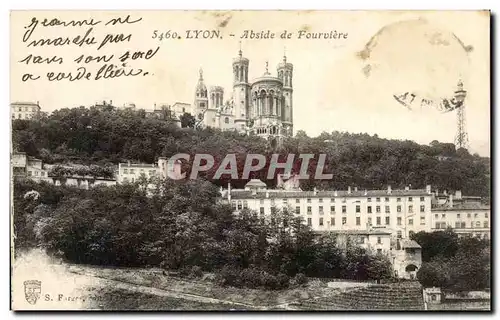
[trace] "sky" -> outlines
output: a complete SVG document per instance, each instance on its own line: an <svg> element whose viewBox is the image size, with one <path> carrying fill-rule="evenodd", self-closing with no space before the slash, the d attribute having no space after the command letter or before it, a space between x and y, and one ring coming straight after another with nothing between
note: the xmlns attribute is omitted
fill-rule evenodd
<svg viewBox="0 0 500 320"><path fill-rule="evenodd" d="M462 79L466 92L466 125L470 142L470 151L490 156L490 77L489 18L483 11L442 12L421 11L405 12L323 11L297 12L291 11L271 12L190 12L160 11L128 12L39 12L13 12L11 18L11 101L38 101L45 112L67 107L90 106L97 101L110 100L117 106L133 102L140 108L151 109L155 103L193 102L200 67L207 86L217 85L225 88L225 100L229 100L232 90L232 59L237 56L240 40L243 55L250 60L249 79L263 75L267 60L271 74L276 74L276 67L286 51L287 61L294 65L293 86L294 131L303 130L310 136L333 131L376 134L381 137L412 140L425 145L434 140L453 142L457 127L456 112L443 113L432 107L415 105L411 111L396 101L393 96L411 91L418 97L437 101L442 97L451 98L458 80ZM99 43L108 34L133 34L130 41L108 44L96 51L97 46L27 47L21 40L33 16L39 20L56 18L62 21L88 19L103 20L101 24L94 26L92 33ZM74 72L80 65L72 60L81 55L115 55L111 63L128 50L145 51L160 48L152 59L129 61L127 66L146 69L149 75L111 79L49 82L44 76L47 72ZM85 33L89 27L44 27L38 24L29 40L64 36L72 37ZM296 39L299 29L312 33L327 32L347 33L347 39ZM219 29L223 39L185 39L186 30ZM55 55L64 59L62 64L28 64L19 62L29 54L51 57ZM244 30L275 32L275 39L239 39ZM127 25L104 26L104 21L131 13L131 20L141 18L139 22ZM182 39L153 39L154 29L158 33L177 32ZM42 76L39 80L22 82L21 78L26 72ZM93 74L101 64L94 62L84 65ZM279 39L284 29L293 34L292 39Z"/></svg>

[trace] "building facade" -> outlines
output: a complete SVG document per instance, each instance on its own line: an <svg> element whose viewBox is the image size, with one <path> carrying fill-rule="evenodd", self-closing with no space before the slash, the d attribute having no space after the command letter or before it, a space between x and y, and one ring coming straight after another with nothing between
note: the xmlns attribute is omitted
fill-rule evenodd
<svg viewBox="0 0 500 320"><path fill-rule="evenodd" d="M436 191L431 214L431 231L443 231L450 228L460 236L466 236L479 237L490 240L491 236L490 228L491 212L490 206L482 203L480 197L463 196L459 190L453 194L448 194L444 191L441 195Z"/></svg>
<svg viewBox="0 0 500 320"><path fill-rule="evenodd" d="M426 189L414 189L392 190L390 186L385 190L360 190L350 187L346 190L322 191L324 190L303 191L299 189L268 189L262 186L254 188L255 182L250 180L251 184L244 189L229 189L223 193L236 212L245 208L254 210L263 216L270 215L276 210L286 208L302 218L314 231L366 230L371 227L382 228L396 238L409 238L412 233L429 230L431 223L431 203L433 195L428 185Z"/></svg>
<svg viewBox="0 0 500 320"><path fill-rule="evenodd" d="M280 143L284 137L293 136L293 65L287 61L286 55L283 57L283 61L277 65L276 76L271 75L266 64L266 69L263 75L251 81L249 79L249 59L244 57L240 49L238 56L232 61L233 77L233 86L230 99L225 100L225 92L223 87L213 86L208 90L203 77L203 73L201 69L195 93L193 112L197 120L197 126L218 128L222 130L235 130L239 132L255 134L269 140L271 144Z"/></svg>
<svg viewBox="0 0 500 320"><path fill-rule="evenodd" d="M20 119L27 120L31 119L36 115L40 113L41 109L41 108L38 102L35 103L31 102L14 102L12 103L11 104L11 116L12 120L16 119Z"/></svg>

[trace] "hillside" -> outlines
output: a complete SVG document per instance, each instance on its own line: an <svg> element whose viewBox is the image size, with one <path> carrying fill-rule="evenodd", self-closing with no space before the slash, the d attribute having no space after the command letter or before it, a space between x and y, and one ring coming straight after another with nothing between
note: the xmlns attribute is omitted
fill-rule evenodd
<svg viewBox="0 0 500 320"><path fill-rule="evenodd" d="M326 153L326 166L324 172L333 174L333 179L325 181L304 181L303 188L310 189L314 187L344 189L348 186L371 189L384 188L388 185L398 188L411 184L412 188L421 188L430 183L435 189L452 191L461 189L464 194L490 197L490 159L470 154L465 150L456 150L453 144L432 141L429 145L420 145L412 141L390 140L364 134L355 134L339 132L324 133L317 137L309 137L299 130L294 137L286 139L279 150L272 150L264 139L254 136L245 136L232 132L223 132L212 129L196 130L189 128L179 128L167 121L147 118L143 111L119 110L111 108L82 107L77 108L57 110L50 115L32 121L18 120L13 121L13 146L19 151L23 151L48 163L116 164L121 161L152 163L160 156L168 157L178 153L205 153L213 155L217 164L229 153L236 153L239 167L243 166L246 154L253 153L268 156L273 153L281 153L283 160L287 154L297 154L294 168L297 172L300 166L299 153L315 154L309 172L313 175L318 154ZM267 180L267 167L249 177ZM213 182L218 185L226 185L230 177L222 175L222 179ZM246 181L233 181L234 186L241 187ZM216 169L206 173L209 180ZM267 183L271 186L276 182L272 179ZM190 170L190 164L186 163L185 170Z"/></svg>

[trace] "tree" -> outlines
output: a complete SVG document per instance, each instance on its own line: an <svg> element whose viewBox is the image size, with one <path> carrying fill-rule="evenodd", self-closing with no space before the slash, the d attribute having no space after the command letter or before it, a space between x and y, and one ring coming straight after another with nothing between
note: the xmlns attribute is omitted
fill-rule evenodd
<svg viewBox="0 0 500 320"><path fill-rule="evenodd" d="M183 128L194 128L196 121L195 117L193 116L189 113L185 113L180 116L181 126Z"/></svg>

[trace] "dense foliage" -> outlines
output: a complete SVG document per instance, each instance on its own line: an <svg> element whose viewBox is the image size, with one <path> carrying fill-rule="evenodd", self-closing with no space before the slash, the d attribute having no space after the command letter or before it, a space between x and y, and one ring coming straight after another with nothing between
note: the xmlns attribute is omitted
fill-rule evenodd
<svg viewBox="0 0 500 320"><path fill-rule="evenodd" d="M460 238L451 230L447 230L432 233L420 232L414 235L413 239L417 241L422 247L423 264L417 273L417 277L422 284L427 287L435 286L452 291L461 291L478 290L490 288L490 244L488 240L469 237Z"/></svg>
<svg viewBox="0 0 500 320"><path fill-rule="evenodd" d="M235 217L228 205L217 203L217 188L211 183L200 180L175 181L169 180L158 183L156 191L148 195L141 183L96 188L89 190L59 187L44 183L37 184L31 181L15 181L14 192L16 251L43 246L47 251L73 263L79 263L114 266L154 266L174 270L188 270L187 275L198 276L202 270L217 272L216 282L225 285L278 289L288 286L293 276L295 283L304 283L303 276L348 278L361 280L387 278L391 276L391 265L388 258L380 254L374 255L354 246L340 250L333 235L317 236L297 218L287 212L279 212L271 219L263 219L248 210Z"/></svg>
<svg viewBox="0 0 500 320"><path fill-rule="evenodd" d="M288 154L297 155L294 169L297 173L301 164L297 154L309 153L317 156L310 162L309 172L313 177L319 154L327 154L324 172L333 174L333 179L304 181L303 188L310 189L317 187L345 189L349 186L357 186L361 188L384 188L388 185L398 188L411 184L413 188L424 188L427 183L440 190L462 190L464 195L476 195L488 198L490 191L490 159L471 155L465 149L456 151L454 145L435 141L426 146L409 141L389 140L363 134L353 134L337 132L325 133L311 139L302 131L297 132L295 137L286 139L279 150L273 150L264 139L254 136L247 136L232 132L222 132L211 128L200 130L192 129L194 119L187 114L182 116L183 128L179 128L172 122L147 117L143 111L117 110L110 106L101 107L62 109L32 121L18 120L13 121L13 144L18 150L40 158L47 163L116 164L125 160L152 163L160 156L171 156L178 153L204 153L213 155L218 165L229 152L236 154L240 175L247 153L262 154L268 157L275 152L281 154L283 162ZM267 181L267 166L252 176L265 181L271 186L275 183L274 179ZM221 180L212 181L219 185L226 185L230 177L223 175ZM232 181L237 188L243 186L246 181ZM214 173L215 168L205 174L209 180ZM184 169L189 170L189 162Z"/></svg>

